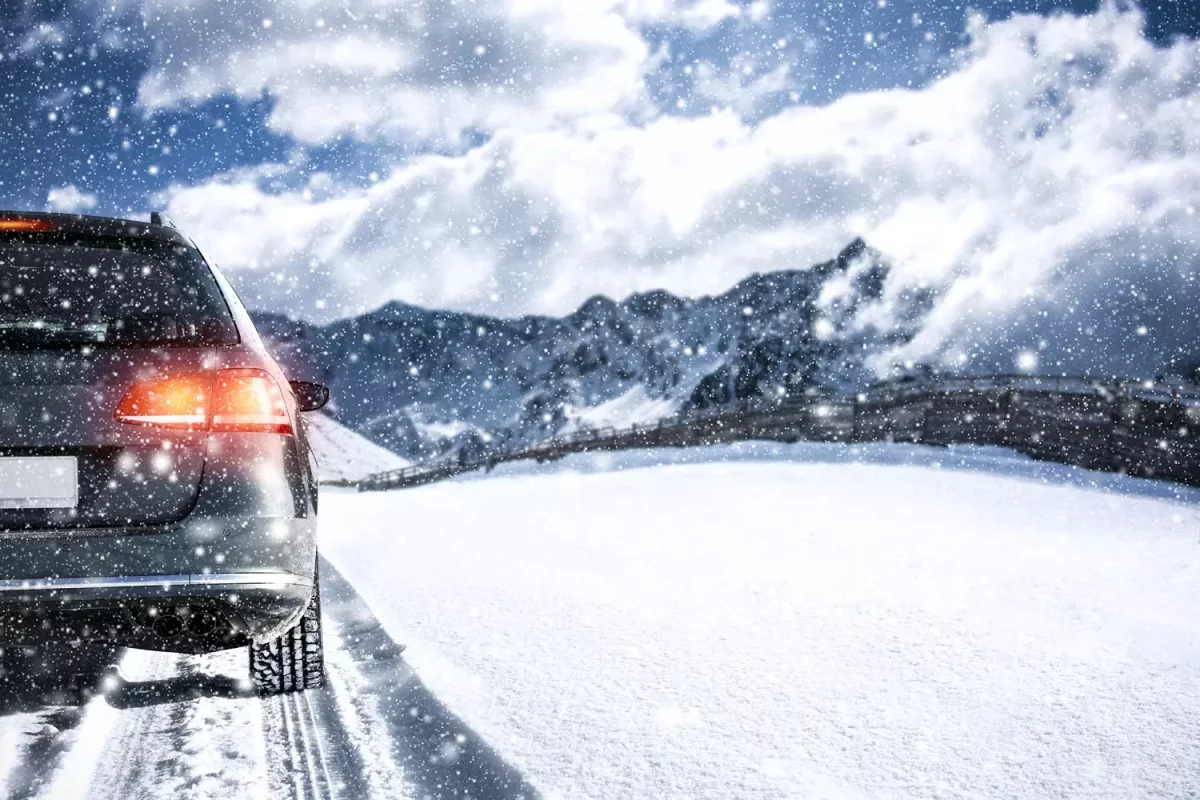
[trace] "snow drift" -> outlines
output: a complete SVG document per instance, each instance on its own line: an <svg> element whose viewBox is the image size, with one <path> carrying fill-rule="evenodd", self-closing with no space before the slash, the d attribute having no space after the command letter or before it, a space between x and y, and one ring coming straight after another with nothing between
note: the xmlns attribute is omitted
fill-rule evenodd
<svg viewBox="0 0 1200 800"><path fill-rule="evenodd" d="M1200 736L1200 575L1197 568L1200 491L985 454L947 470L935 467L957 453L891 445L861 449L814 445L718 448L680 453L573 457L555 466L514 465L487 479L454 481L395 493L327 495L322 551L361 594L428 687L548 797L784 797L1183 796L1192 787L1195 743ZM869 463L906 453L923 466ZM710 463L661 465L705 455Z"/></svg>
<svg viewBox="0 0 1200 800"><path fill-rule="evenodd" d="M411 463L396 454L362 437L324 414L313 413L305 415L307 435L318 462L318 479L322 482L351 482L375 473L404 467Z"/></svg>

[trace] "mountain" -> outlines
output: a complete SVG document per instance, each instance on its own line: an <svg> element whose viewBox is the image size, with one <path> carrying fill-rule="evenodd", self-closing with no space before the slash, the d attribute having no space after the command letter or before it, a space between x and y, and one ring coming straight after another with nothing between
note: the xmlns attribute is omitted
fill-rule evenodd
<svg viewBox="0 0 1200 800"><path fill-rule="evenodd" d="M361 316L321 326L273 314L254 315L260 333L293 376L320 381L332 388L332 411L339 421L371 440L413 460L515 440L529 441L580 425L646 421L689 407L703 407L741 399L850 388L872 380L864 359L912 336L931 300L928 296L890 296L887 291L888 267L878 253L857 239L832 260L806 268L750 276L722 294L688 299L661 290L633 295L621 301L595 296L567 316L504 318L424 309L395 301Z"/></svg>

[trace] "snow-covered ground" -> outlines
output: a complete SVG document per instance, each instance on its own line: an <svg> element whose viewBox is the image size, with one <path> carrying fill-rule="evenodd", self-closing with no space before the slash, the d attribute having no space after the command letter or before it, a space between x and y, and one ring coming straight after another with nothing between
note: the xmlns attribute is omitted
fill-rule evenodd
<svg viewBox="0 0 1200 800"><path fill-rule="evenodd" d="M261 700L250 693L243 649L194 658L129 650L121 657L119 674L104 681L105 692L81 706L63 704L28 691L0 693L0 797L64 800L221 800L323 800L330 797L348 800L452 797L535 798L538 792L428 690L349 585L326 563L322 567L327 686L321 690Z"/></svg>
<svg viewBox="0 0 1200 800"><path fill-rule="evenodd" d="M0 796L19 798L464 798L1193 797L1200 727L1200 490L1031 462L997 450L749 444L716 448L578 456L550 465L509 464L492 473L383 495L326 488L322 508L323 587L329 685L323 690L267 701L248 695L244 651L193 658L130 651L122 657L122 679L82 707L0 692Z"/></svg>
<svg viewBox="0 0 1200 800"><path fill-rule="evenodd" d="M593 406L579 407L568 406L564 411L569 421L566 431L582 428L626 427L632 424L652 423L675 414L678 410L678 401L660 397L650 397L644 386L637 385L616 398Z"/></svg>
<svg viewBox="0 0 1200 800"><path fill-rule="evenodd" d="M354 481L375 473L408 466L410 462L389 450L378 445L323 414L312 413L306 415L309 440L317 458L319 478L322 482L337 481Z"/></svg>
<svg viewBox="0 0 1200 800"><path fill-rule="evenodd" d="M808 447L739 448L581 457L560 464L388 494L327 496L325 518L355 518L353 527L326 523L323 548L395 639L408 643L407 660L441 699L549 797L803 797L1182 796L1194 789L1200 740L1200 492L1034 463L996 452ZM638 465L666 458L704 462L647 468Z"/></svg>

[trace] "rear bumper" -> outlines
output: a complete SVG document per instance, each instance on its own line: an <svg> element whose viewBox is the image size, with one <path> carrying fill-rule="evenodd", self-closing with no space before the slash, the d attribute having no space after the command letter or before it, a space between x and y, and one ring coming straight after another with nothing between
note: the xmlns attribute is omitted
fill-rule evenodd
<svg viewBox="0 0 1200 800"><path fill-rule="evenodd" d="M0 535L0 645L78 639L105 641L122 646L183 652L204 652L264 641L279 635L300 617L311 595L316 556L316 518L190 518L182 523L154 528L35 532ZM163 637L152 626L157 616L175 614L186 620L200 612L220 621L214 632Z"/></svg>
<svg viewBox="0 0 1200 800"><path fill-rule="evenodd" d="M108 597L127 591L138 593L146 589L157 589L166 594L178 591L188 592L195 588L235 591L242 586L251 591L261 589L277 590L291 586L311 587L312 579L281 572L259 572L255 573L99 577L0 580L0 603L13 593L19 596L37 596L85 597L96 594Z"/></svg>
<svg viewBox="0 0 1200 800"><path fill-rule="evenodd" d="M65 578L0 581L0 644L35 645L42 642L80 640L108 642L115 645L187 653L200 653L236 647L277 636L297 621L313 591L312 578L283 572ZM166 636L157 624L169 616L178 621L178 630Z"/></svg>

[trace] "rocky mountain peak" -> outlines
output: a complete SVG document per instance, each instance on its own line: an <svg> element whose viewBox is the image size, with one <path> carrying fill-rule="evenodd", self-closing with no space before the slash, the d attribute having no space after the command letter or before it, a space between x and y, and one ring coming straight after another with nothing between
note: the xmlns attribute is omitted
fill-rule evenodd
<svg viewBox="0 0 1200 800"><path fill-rule="evenodd" d="M684 299L664 290L645 291L619 301L595 295L565 317L528 316L516 319L425 309L397 301L355 318L318 326L267 314L255 314L260 330L281 361L298 377L309 377L331 385L337 418L369 439L414 459L510 441L542 438L596 418L590 409L612 406L630 410L630 402L613 403L620 398L642 398L656 410L713 405L749 398L781 397L814 389L840 389L873 379L863 364L869 354L910 334L904 331L880 331L855 325L861 311L881 301L889 274L885 261L861 239L855 239L832 260L808 268L751 275L720 295Z"/></svg>

